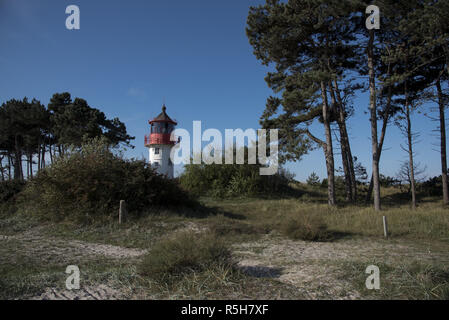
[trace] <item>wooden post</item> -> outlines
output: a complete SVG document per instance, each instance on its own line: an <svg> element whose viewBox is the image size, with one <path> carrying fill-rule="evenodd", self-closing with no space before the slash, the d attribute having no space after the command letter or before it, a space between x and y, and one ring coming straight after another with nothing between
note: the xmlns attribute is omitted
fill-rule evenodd
<svg viewBox="0 0 449 320"><path fill-rule="evenodd" d="M388 229L387 220L386 216L383 216L383 221L384 235L386 239L388 236Z"/></svg>
<svg viewBox="0 0 449 320"><path fill-rule="evenodd" d="M120 224L125 221L125 218L127 213L126 208L126 204L125 200L120 200L119 217L119 224Z"/></svg>

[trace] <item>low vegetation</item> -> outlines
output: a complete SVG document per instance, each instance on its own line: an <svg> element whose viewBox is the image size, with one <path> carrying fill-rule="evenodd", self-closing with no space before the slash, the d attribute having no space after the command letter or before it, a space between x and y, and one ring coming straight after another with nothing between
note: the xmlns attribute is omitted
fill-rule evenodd
<svg viewBox="0 0 449 320"><path fill-rule="evenodd" d="M308 214L306 215L299 215L293 218L289 219L282 223L281 229L282 233L288 237L295 240L316 241L325 241L330 239L331 235L323 219L319 217Z"/></svg>
<svg viewBox="0 0 449 320"><path fill-rule="evenodd" d="M184 276L193 273L200 273L212 269L217 269L233 270L233 265L230 249L219 239L213 233L197 234L190 232L182 232L177 234L172 238L161 241L152 247L139 266L139 273L154 280L164 283L170 283L181 280Z"/></svg>

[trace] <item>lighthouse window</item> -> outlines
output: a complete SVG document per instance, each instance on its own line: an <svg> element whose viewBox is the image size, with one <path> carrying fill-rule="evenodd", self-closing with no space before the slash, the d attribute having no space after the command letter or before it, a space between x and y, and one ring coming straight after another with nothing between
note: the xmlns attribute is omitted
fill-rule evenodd
<svg viewBox="0 0 449 320"><path fill-rule="evenodd" d="M160 148L155 148L154 153L155 154L159 154L160 152Z"/></svg>
<svg viewBox="0 0 449 320"><path fill-rule="evenodd" d="M159 167L159 162L154 162L154 167Z"/></svg>
<svg viewBox="0 0 449 320"><path fill-rule="evenodd" d="M157 122L152 124L152 133L164 133L162 132L163 130L163 125L159 122Z"/></svg>

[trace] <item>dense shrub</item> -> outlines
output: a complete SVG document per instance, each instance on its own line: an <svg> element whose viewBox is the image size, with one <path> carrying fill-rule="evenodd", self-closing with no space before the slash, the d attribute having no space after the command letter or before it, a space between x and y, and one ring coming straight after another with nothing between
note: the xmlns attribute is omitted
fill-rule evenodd
<svg viewBox="0 0 449 320"><path fill-rule="evenodd" d="M16 196L21 192L25 185L25 182L23 182L19 180L12 180L8 181L1 181L0 184L0 203L4 203L9 201L11 200L15 200Z"/></svg>
<svg viewBox="0 0 449 320"><path fill-rule="evenodd" d="M138 213L142 210L151 206L164 206L193 205L194 203L186 192L182 191L175 182L156 173L145 161L125 160L120 155L114 154L103 139L96 139L84 144L81 148L73 149L50 166L38 173L35 178L29 181L22 194L22 204L25 209L43 215L54 218L86 218L105 217L117 214L119 200L125 200L130 213Z"/></svg>
<svg viewBox="0 0 449 320"><path fill-rule="evenodd" d="M253 196L263 194L285 193L290 191L289 184L294 178L288 171L281 169L277 174L269 176L261 176L259 170L261 165L255 164L194 164L186 165L185 170L180 179L181 185L187 190L197 195L205 195L220 198L242 196Z"/></svg>
<svg viewBox="0 0 449 320"><path fill-rule="evenodd" d="M307 214L302 214L287 220L281 225L281 232L286 236L290 238L295 240L316 241L325 241L330 240L331 233L328 230L327 226L321 217Z"/></svg>
<svg viewBox="0 0 449 320"><path fill-rule="evenodd" d="M13 214L17 211L17 200L18 196L25 186L25 182L18 180L13 180L9 181L4 181L0 182L0 216L7 216Z"/></svg>
<svg viewBox="0 0 449 320"><path fill-rule="evenodd" d="M442 196L443 192L442 191L442 175L431 178L428 179L428 180L421 183L417 183L417 191L423 195L428 196Z"/></svg>
<svg viewBox="0 0 449 320"><path fill-rule="evenodd" d="M138 268L139 273L154 280L162 282L170 282L174 280L178 280L187 274L195 272L201 272L207 269L217 267L232 268L231 252L222 241L217 238L213 233L201 234L197 234L190 232L182 232L172 238L163 240L152 247L150 251L144 258Z"/></svg>

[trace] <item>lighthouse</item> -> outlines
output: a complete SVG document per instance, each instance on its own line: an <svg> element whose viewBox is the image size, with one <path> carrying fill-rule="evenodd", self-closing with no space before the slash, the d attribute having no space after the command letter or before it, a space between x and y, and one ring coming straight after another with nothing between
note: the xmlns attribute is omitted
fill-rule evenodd
<svg viewBox="0 0 449 320"><path fill-rule="evenodd" d="M156 169L157 172L170 178L174 178L174 167L170 157L171 148L175 145L176 142L170 140L171 134L177 124L177 122L171 119L166 112L165 103L162 107L162 112L155 118L148 121L151 127L150 135L145 136L145 146L149 148L149 162L152 167Z"/></svg>

